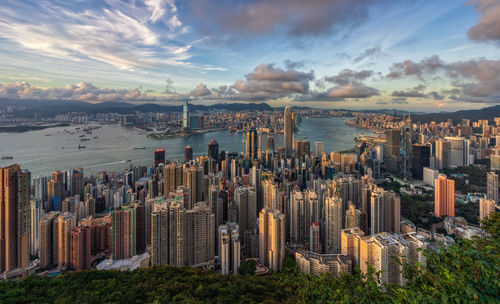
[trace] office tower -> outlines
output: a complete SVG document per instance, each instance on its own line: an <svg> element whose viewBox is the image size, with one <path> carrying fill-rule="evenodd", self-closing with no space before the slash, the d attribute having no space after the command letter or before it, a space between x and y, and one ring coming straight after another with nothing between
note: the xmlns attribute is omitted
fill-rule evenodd
<svg viewBox="0 0 500 304"><path fill-rule="evenodd" d="M189 210L196 203L202 201L203 197L203 168L196 166L192 166L184 170L184 177L183 179L184 183L184 187L188 189L190 194L189 193L188 205L184 207Z"/></svg>
<svg viewBox="0 0 500 304"><path fill-rule="evenodd" d="M320 141L316 141L314 144L315 150L315 157L321 157L324 152L324 143Z"/></svg>
<svg viewBox="0 0 500 304"><path fill-rule="evenodd" d="M35 195L35 199L39 200L42 204L42 209L43 207L43 203L47 201L48 191L48 177L44 176L38 176L34 178Z"/></svg>
<svg viewBox="0 0 500 304"><path fill-rule="evenodd" d="M319 276L319 275L328 273L338 278L341 274L350 274L352 269L352 261L348 256L340 254L322 254L311 252L307 252L300 250L295 252L295 257L298 269L303 273L310 275L314 275Z"/></svg>
<svg viewBox="0 0 500 304"><path fill-rule="evenodd" d="M490 168L492 171L495 170L500 170L500 143L496 143L496 147L491 149L490 156Z"/></svg>
<svg viewBox="0 0 500 304"><path fill-rule="evenodd" d="M285 216L278 210L265 207L259 212L259 259L261 263L276 271L280 271L282 270L285 253L285 237L286 233L285 228Z"/></svg>
<svg viewBox="0 0 500 304"><path fill-rule="evenodd" d="M343 229L341 232L341 253L350 257L353 264L359 266L360 256L359 257L360 251L360 244L361 238L365 236L365 233L361 229L357 228L351 228L347 229Z"/></svg>
<svg viewBox="0 0 500 304"><path fill-rule="evenodd" d="M336 254L340 252L341 248L341 240L342 218L342 200L339 198L334 196L332 197L327 197L325 201L325 229L326 253Z"/></svg>
<svg viewBox="0 0 500 304"><path fill-rule="evenodd" d="M355 205L352 202L348 202L345 217L345 228L351 228L360 227L361 219L361 211L357 209L356 209Z"/></svg>
<svg viewBox="0 0 500 304"><path fill-rule="evenodd" d="M400 153L401 145L400 147L401 137L401 129L386 129L386 142L384 156L387 156L385 161L388 171L392 173L399 173L400 161Z"/></svg>
<svg viewBox="0 0 500 304"><path fill-rule="evenodd" d="M168 206L168 261L169 265L178 266L186 266L185 242L186 236L185 211L183 202L179 201L173 201Z"/></svg>
<svg viewBox="0 0 500 304"><path fill-rule="evenodd" d="M193 160L193 148L189 145L184 148L184 156L185 162L189 162L189 161Z"/></svg>
<svg viewBox="0 0 500 304"><path fill-rule="evenodd" d="M423 167L429 167L430 163L430 146L424 145L414 144L412 154L412 179L423 180Z"/></svg>
<svg viewBox="0 0 500 304"><path fill-rule="evenodd" d="M234 199L237 210L237 221L239 228L239 235L244 236L246 229L256 229L257 209L257 197L256 192L254 187L240 186L235 189L234 194ZM246 240L242 239L242 243L245 244Z"/></svg>
<svg viewBox="0 0 500 304"><path fill-rule="evenodd" d="M311 226L310 227L310 234L309 238L310 242L310 251L313 252L317 253L321 253L321 245L320 230L320 226L317 222L313 222Z"/></svg>
<svg viewBox="0 0 500 304"><path fill-rule="evenodd" d="M65 212L58 215L57 222L54 222L57 227L57 259L59 268L66 267L70 266L70 230L76 226L76 217L72 214L68 212Z"/></svg>
<svg viewBox="0 0 500 304"><path fill-rule="evenodd" d="M70 259L70 268L73 270L86 270L90 269L91 265L91 247L92 243L91 238L91 226L79 226L70 230L70 246L71 250Z"/></svg>
<svg viewBox="0 0 500 304"><path fill-rule="evenodd" d="M436 178L437 178L439 174L439 170L435 169L427 168L429 167L424 167L423 170L423 179L425 184L429 185L434 186L434 182Z"/></svg>
<svg viewBox="0 0 500 304"><path fill-rule="evenodd" d="M293 191L290 195L289 220L289 237L291 242L304 242L305 213L304 215L305 202L303 193L300 188L296 186Z"/></svg>
<svg viewBox="0 0 500 304"><path fill-rule="evenodd" d="M165 150L161 148L159 148L155 150L154 155L154 166L156 167L160 164L165 164Z"/></svg>
<svg viewBox="0 0 500 304"><path fill-rule="evenodd" d="M233 222L227 224L219 226L218 232L219 238L219 255L221 266L221 274L237 274L240 264L241 259L240 254L240 239L239 228L237 224Z"/></svg>
<svg viewBox="0 0 500 304"><path fill-rule="evenodd" d="M487 173L487 199L491 200L498 204L499 201L498 197L499 183L498 174L492 171Z"/></svg>
<svg viewBox="0 0 500 304"><path fill-rule="evenodd" d="M285 155L286 157L290 156L292 152L293 134L293 129L292 112L291 107L287 106L286 105L284 112L284 137Z"/></svg>
<svg viewBox="0 0 500 304"><path fill-rule="evenodd" d="M21 269L27 267L29 262L28 256L29 248L29 238L30 200L30 172L22 170L18 164L0 168L0 272L9 272L15 269Z"/></svg>
<svg viewBox="0 0 500 304"><path fill-rule="evenodd" d="M48 208L44 211L52 210L61 211L61 205L62 201L65 197L65 194L63 182L63 174L59 171L55 171L51 176L48 185Z"/></svg>
<svg viewBox="0 0 500 304"><path fill-rule="evenodd" d="M401 172L402 176L407 177L411 176L412 156L412 149L413 131L413 127L410 114L409 114L401 131L401 142L400 140L401 147L400 151L401 159Z"/></svg>
<svg viewBox="0 0 500 304"><path fill-rule="evenodd" d="M370 234L375 234L381 232L391 232L400 233L400 197L392 191L386 191L382 188L376 188L371 192L370 211Z"/></svg>
<svg viewBox="0 0 500 304"><path fill-rule="evenodd" d="M70 171L72 172L70 182L70 192L72 196L74 196L78 195L80 199L82 199L84 195L84 180L83 169L74 169Z"/></svg>
<svg viewBox="0 0 500 304"><path fill-rule="evenodd" d="M455 216L455 180L447 179L445 175L439 175L435 180L435 214L437 217L446 216Z"/></svg>
<svg viewBox="0 0 500 304"><path fill-rule="evenodd" d="M256 159L257 155L258 143L258 136L257 132L254 128L250 128L247 133L246 144L246 157L252 161L252 160Z"/></svg>
<svg viewBox="0 0 500 304"><path fill-rule="evenodd" d="M266 149L267 151L271 151L274 152L274 137L273 135L269 135L267 136L266 145Z"/></svg>
<svg viewBox="0 0 500 304"><path fill-rule="evenodd" d="M199 202L194 205L192 209L186 210L185 214L186 222L185 220L186 226L181 228L186 229L185 238L186 264L195 267L207 267L214 264L214 252L215 216L205 202Z"/></svg>
<svg viewBox="0 0 500 304"><path fill-rule="evenodd" d="M54 233L53 229L55 225L54 226L54 222L56 222L60 212L54 211L45 214L41 217L39 225L39 265L41 270L46 269L50 267L53 263L54 257L53 259L55 245L54 244Z"/></svg>
<svg viewBox="0 0 500 304"><path fill-rule="evenodd" d="M183 168L178 162L173 162L164 166L163 173L164 183L163 181L164 193L164 197L168 197L171 192L175 192L179 186L183 185Z"/></svg>
<svg viewBox="0 0 500 304"><path fill-rule="evenodd" d="M219 146L216 140L214 139L213 139L209 142L208 147L208 157L216 161L218 161L219 151Z"/></svg>
<svg viewBox="0 0 500 304"><path fill-rule="evenodd" d="M465 166L469 165L470 151L470 145L469 140L462 137L447 137L445 138L449 143L449 166L453 168L461 166Z"/></svg>
<svg viewBox="0 0 500 304"><path fill-rule="evenodd" d="M188 129L189 127L188 121L189 121L188 101L189 100L185 100L183 104L183 116L182 125L183 129Z"/></svg>
<svg viewBox="0 0 500 304"><path fill-rule="evenodd" d="M138 254L144 252L147 243L146 238L146 227L149 226L150 228L150 214L146 214L145 206L146 205L139 201L136 201L130 206L135 214L135 228L136 232L135 234L136 238L135 245L136 245L135 250Z"/></svg>
<svg viewBox="0 0 500 304"><path fill-rule="evenodd" d="M38 256L39 248L39 227L40 219L43 214L43 212L40 200L36 199L35 200L31 200L30 205L30 227L29 250L29 254L34 256Z"/></svg>
<svg viewBox="0 0 500 304"><path fill-rule="evenodd" d="M491 213L494 213L495 211L495 203L493 200L481 198L480 201L480 206L479 217L481 221L485 218Z"/></svg>
<svg viewBox="0 0 500 304"><path fill-rule="evenodd" d="M436 147L436 156L435 154L436 161L436 165L437 169L441 169L448 168L450 164L450 144L447 140L443 139L440 139L435 143Z"/></svg>

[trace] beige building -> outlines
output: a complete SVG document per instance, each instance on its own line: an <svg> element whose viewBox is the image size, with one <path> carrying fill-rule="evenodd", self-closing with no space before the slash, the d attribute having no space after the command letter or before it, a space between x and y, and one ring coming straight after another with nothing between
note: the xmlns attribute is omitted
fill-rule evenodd
<svg viewBox="0 0 500 304"><path fill-rule="evenodd" d="M70 230L76 227L76 219L74 215L68 212L64 212L58 216L57 221L53 221L57 227L57 235L57 249L58 265L60 268L64 267L68 267L70 264Z"/></svg>
<svg viewBox="0 0 500 304"><path fill-rule="evenodd" d="M352 269L351 259L347 255L341 254L321 254L312 252L300 251L296 251L295 256L297 265L300 271L306 274L310 274L318 276L322 274L329 273L337 277L341 274L347 274L351 273Z"/></svg>
<svg viewBox="0 0 500 304"><path fill-rule="evenodd" d="M481 200L480 198L480 209L479 216L481 221L485 218L491 213L494 213L495 211L495 203L493 200L487 199L482 198Z"/></svg>
<svg viewBox="0 0 500 304"><path fill-rule="evenodd" d="M40 220L39 227L39 263L40 269L47 269L52 265L53 261L53 253L54 245L53 243L54 235L53 231L54 221L58 222L57 221L58 215L59 217L59 212L55 211L51 211L51 212L44 214Z"/></svg>
<svg viewBox="0 0 500 304"><path fill-rule="evenodd" d="M361 239L365 234L361 229L357 228L351 228L349 229L343 229L341 232L341 253L350 257L354 265L359 265L360 258L359 253L360 255L360 243Z"/></svg>
<svg viewBox="0 0 500 304"><path fill-rule="evenodd" d="M324 205L325 215L325 233L326 253L335 254L340 253L341 247L341 241L342 219L342 201L339 197L333 196L335 197L327 197L325 201L325 207Z"/></svg>
<svg viewBox="0 0 500 304"><path fill-rule="evenodd" d="M259 215L259 259L261 263L276 271L280 271L282 270L285 253L285 239L286 235L285 226L285 217L279 210L273 209L263 208Z"/></svg>

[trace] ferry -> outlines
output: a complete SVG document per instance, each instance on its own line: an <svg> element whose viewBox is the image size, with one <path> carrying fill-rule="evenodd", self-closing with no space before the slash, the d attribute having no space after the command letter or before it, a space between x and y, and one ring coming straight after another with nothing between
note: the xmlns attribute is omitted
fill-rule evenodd
<svg viewBox="0 0 500 304"><path fill-rule="evenodd" d="M145 149L147 148L145 147L134 147L134 150Z"/></svg>
<svg viewBox="0 0 500 304"><path fill-rule="evenodd" d="M85 146L80 145L79 144L78 149L87 148Z"/></svg>
<svg viewBox="0 0 500 304"><path fill-rule="evenodd" d="M1 159L4 160L9 160L13 159L13 156L2 156Z"/></svg>

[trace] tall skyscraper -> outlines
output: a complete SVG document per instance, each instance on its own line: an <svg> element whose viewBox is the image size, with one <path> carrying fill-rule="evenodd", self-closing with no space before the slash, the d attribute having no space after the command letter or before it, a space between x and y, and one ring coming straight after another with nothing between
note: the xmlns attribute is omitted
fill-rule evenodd
<svg viewBox="0 0 500 304"><path fill-rule="evenodd" d="M262 263L275 271L280 271L282 270L285 253L285 239L286 235L285 226L285 216L278 210L265 207L261 211L259 215L259 259Z"/></svg>
<svg viewBox="0 0 500 304"><path fill-rule="evenodd" d="M435 214L437 217L446 216L455 216L455 180L447 179L445 175L439 175L435 180Z"/></svg>
<svg viewBox="0 0 500 304"><path fill-rule="evenodd" d="M214 252L215 216L205 202L199 202L194 205L192 209L186 210L186 226L182 228L186 229L185 237L186 265L190 265L193 267L207 267L214 264Z"/></svg>
<svg viewBox="0 0 500 304"><path fill-rule="evenodd" d="M63 174L59 171L55 171L51 176L48 185L48 202L47 207L45 211L49 211L52 210L57 211L61 211L61 205L62 201L65 197L65 191L63 181Z"/></svg>
<svg viewBox="0 0 500 304"><path fill-rule="evenodd" d="M314 144L314 147L315 157L321 157L324 151L324 143L320 141L316 141Z"/></svg>
<svg viewBox="0 0 500 304"><path fill-rule="evenodd" d="M74 270L87 270L91 267L90 263L91 259L91 237L91 226L79 226L74 228L70 232L70 268Z"/></svg>
<svg viewBox="0 0 500 304"><path fill-rule="evenodd" d="M184 170L184 177L183 179L185 188L189 189L189 193L190 193L187 206L184 207L187 209L189 209L193 207L195 203L202 201L203 197L203 169L198 166L192 166Z"/></svg>
<svg viewBox="0 0 500 304"><path fill-rule="evenodd" d="M293 129L292 112L291 107L287 106L286 105L284 112L284 138L285 152L286 156L290 156L292 152L293 136Z"/></svg>
<svg viewBox="0 0 500 304"><path fill-rule="evenodd" d="M135 234L136 221L134 209L126 206L113 211L112 216L112 226L111 231L112 241L112 256L114 260L130 258L135 255L136 251Z"/></svg>
<svg viewBox="0 0 500 304"><path fill-rule="evenodd" d="M161 148L159 148L155 150L154 155L154 166L156 167L160 164L165 164L165 150Z"/></svg>
<svg viewBox="0 0 500 304"><path fill-rule="evenodd" d="M338 197L335 196L331 197L327 197L325 201L325 235L326 253L335 254L340 253L341 247L341 241L342 219L342 200Z"/></svg>
<svg viewBox="0 0 500 304"><path fill-rule="evenodd" d="M58 266L61 268L70 266L70 258L71 254L70 249L70 232L76 225L76 217L72 214L68 212L60 213L55 224L57 227L57 254Z"/></svg>
<svg viewBox="0 0 500 304"><path fill-rule="evenodd" d="M221 274L237 274L240 264L241 257L240 256L240 239L239 228L237 224L233 222L227 224L219 226L218 232L219 238L219 255L221 266Z"/></svg>
<svg viewBox="0 0 500 304"><path fill-rule="evenodd" d="M398 127L398 129L386 129L386 142L384 156L386 157L385 162L388 170L392 173L399 173L399 169L401 160L400 152L401 146L401 131Z"/></svg>
<svg viewBox="0 0 500 304"><path fill-rule="evenodd" d="M18 164L0 168L0 272L9 272L15 269L27 267L29 262L28 255L29 250L30 204L30 186L31 180L29 171L22 170Z"/></svg>
<svg viewBox="0 0 500 304"><path fill-rule="evenodd" d="M39 229L39 265L41 270L49 268L53 264L54 258L54 248L57 254L57 247L54 243L54 234L56 234L53 226L57 227L57 219L60 213L56 211L52 211L44 214L40 220ZM54 225L54 221L56 224Z"/></svg>
<svg viewBox="0 0 500 304"><path fill-rule="evenodd" d="M236 205L237 211L237 221L239 228L239 235L244 237L246 229L256 229L257 211L257 197L255 189L252 187L244 186L240 186L235 189L234 194L234 200ZM247 241L242 238L242 243L245 243Z"/></svg>
<svg viewBox="0 0 500 304"><path fill-rule="evenodd" d="M163 182L164 192L164 197L168 197L171 192L175 192L177 188L183 184L183 167L177 162L173 162L164 166L163 172L164 184Z"/></svg>
<svg viewBox="0 0 500 304"><path fill-rule="evenodd" d="M43 214L43 211L40 200L36 199L31 201L30 206L30 231L29 250L29 254L34 255L32 256L37 256L39 251L39 226L40 220Z"/></svg>
<svg viewBox="0 0 500 304"><path fill-rule="evenodd" d="M491 200L498 204L499 201L499 179L498 174L492 171L487 173L487 199Z"/></svg>
<svg viewBox="0 0 500 304"><path fill-rule="evenodd" d="M267 136L266 145L266 149L267 151L271 151L274 152L274 137L273 135L269 135Z"/></svg>
<svg viewBox="0 0 500 304"><path fill-rule="evenodd" d="M250 128L247 133L246 146L246 156L251 160L252 160L256 159L257 155L258 147L258 136L257 132L254 128Z"/></svg>
<svg viewBox="0 0 500 304"><path fill-rule="evenodd" d="M188 104L188 100L185 100L183 104L183 113L182 122L182 126L184 129L188 129L189 127L189 115Z"/></svg>
<svg viewBox="0 0 500 304"><path fill-rule="evenodd" d="M189 161L193 160L193 148L189 145L184 148L184 154L185 162L189 162Z"/></svg>
<svg viewBox="0 0 500 304"><path fill-rule="evenodd" d="M310 251L317 253L321 253L321 245L320 230L320 226L317 222L313 222L311 226L310 227L310 235L309 240L310 238Z"/></svg>
<svg viewBox="0 0 500 304"><path fill-rule="evenodd" d="M448 137L444 138L449 142L449 166L453 168L461 166L465 166L469 165L470 151L470 147L469 140L465 138L461 137Z"/></svg>
<svg viewBox="0 0 500 304"><path fill-rule="evenodd" d="M371 192L370 211L370 234L375 234L381 232L391 232L400 233L400 197L392 191L386 191L382 188L376 188Z"/></svg>
<svg viewBox="0 0 500 304"><path fill-rule="evenodd" d="M419 180L423 180L423 167L429 167L430 163L430 147L426 145L414 144L412 154L412 178Z"/></svg>
<svg viewBox="0 0 500 304"><path fill-rule="evenodd" d="M341 230L341 253L349 256L352 260L353 264L359 266L360 256L359 257L360 249L360 243L361 239L365 234L361 229L357 228L350 228Z"/></svg>
<svg viewBox="0 0 500 304"><path fill-rule="evenodd" d="M448 168L450 163L450 144L447 140L443 139L439 139L439 140L435 142L436 148L436 155L435 153L436 165L437 169L441 169Z"/></svg>
<svg viewBox="0 0 500 304"><path fill-rule="evenodd" d="M219 146L216 140L214 139L213 139L209 142L208 147L208 157L216 161L217 162L219 155Z"/></svg>

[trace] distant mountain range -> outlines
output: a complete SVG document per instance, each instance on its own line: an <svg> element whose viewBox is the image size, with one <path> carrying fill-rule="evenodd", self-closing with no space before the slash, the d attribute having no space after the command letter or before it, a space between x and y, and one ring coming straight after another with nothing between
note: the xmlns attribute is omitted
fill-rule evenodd
<svg viewBox="0 0 500 304"><path fill-rule="evenodd" d="M182 105L164 105L149 103L140 105L123 102L106 102L94 104L82 101L68 100L47 100L17 99L0 99L0 108L11 106L22 107L26 109L22 110L16 110L15 114L22 117L33 117L35 112L40 117L52 117L58 114L70 112L104 113L111 112L123 114L131 114L137 112L156 112L161 113L178 112L182 112ZM411 112L412 117L412 121L429 122L433 121L438 122L445 121L451 118L455 123L460 122L463 118L472 120L483 119L488 119L492 121L494 117L500 117L500 105L493 106L477 110L463 110L455 112L424 113L420 112ZM261 111L284 110L283 106L274 108L266 103L219 103L221 104L208 105L190 104L189 109L191 112L220 110L233 111ZM404 110L388 109L369 109L365 110L356 110L355 112L378 113L385 113L395 115L406 115L410 112ZM293 107L296 109L312 109L308 107ZM345 108L344 111L354 111Z"/></svg>

